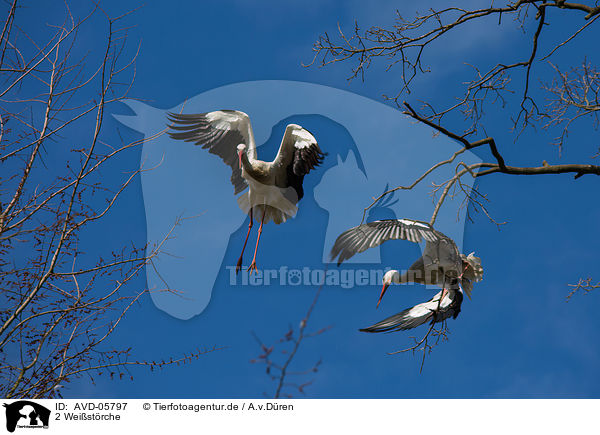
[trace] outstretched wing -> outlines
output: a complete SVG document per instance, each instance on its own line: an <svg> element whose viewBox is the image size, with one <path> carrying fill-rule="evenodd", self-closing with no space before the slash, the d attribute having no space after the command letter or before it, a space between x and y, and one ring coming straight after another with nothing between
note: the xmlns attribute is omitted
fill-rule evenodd
<svg viewBox="0 0 600 435"><path fill-rule="evenodd" d="M193 143L220 157L232 169L231 182L235 189L235 195L247 188L247 182L242 178L237 155L237 145L242 144L247 145L247 152L251 157L256 157L256 151L253 133L248 115L244 112L231 110L221 110L199 114L183 114L169 113L168 117L170 124L168 134L174 139Z"/></svg>
<svg viewBox="0 0 600 435"><path fill-rule="evenodd" d="M309 131L298 125L294 124L290 124L286 128L278 153L273 163L274 166L279 168L275 182L280 187L294 187L298 196L298 200L303 197L303 189L302 185L304 176L317 166L321 164L326 154L322 152L315 138Z"/></svg>
<svg viewBox="0 0 600 435"><path fill-rule="evenodd" d="M333 260L339 256L337 264L339 265L356 254L377 246L388 240L400 239L418 243L424 239L428 242L436 242L443 238L448 239L443 234L435 230L427 223L415 220L407 219L392 219L388 220L379 220L360 225L344 232L337 238L331 251L331 259Z"/></svg>
<svg viewBox="0 0 600 435"><path fill-rule="evenodd" d="M460 312L463 297L461 290L451 290L445 298L440 302L442 291L435 295L431 300L414 306L381 321L371 326L359 331L372 333L385 332L411 329L430 321L440 322L451 317L456 318Z"/></svg>

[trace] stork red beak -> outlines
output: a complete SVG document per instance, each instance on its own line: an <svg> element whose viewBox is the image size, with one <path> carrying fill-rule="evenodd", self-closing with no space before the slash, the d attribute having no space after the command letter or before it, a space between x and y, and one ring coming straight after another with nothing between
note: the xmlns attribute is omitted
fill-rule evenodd
<svg viewBox="0 0 600 435"><path fill-rule="evenodd" d="M238 151L239 163L239 169L242 169L242 152L244 151L240 150Z"/></svg>
<svg viewBox="0 0 600 435"><path fill-rule="evenodd" d="M377 303L377 309L386 291L389 286L389 284L384 283L383 286L379 299Z"/></svg>

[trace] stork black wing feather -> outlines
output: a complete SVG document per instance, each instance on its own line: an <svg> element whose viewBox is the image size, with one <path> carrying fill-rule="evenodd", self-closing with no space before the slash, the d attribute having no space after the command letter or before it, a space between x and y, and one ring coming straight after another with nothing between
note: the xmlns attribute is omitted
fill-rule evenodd
<svg viewBox="0 0 600 435"><path fill-rule="evenodd" d="M295 189L299 200L303 197L303 182L304 176L308 174L313 169L321 164L326 154L322 152L317 143L301 148L295 147L293 158L291 164L287 166L287 174L288 184Z"/></svg>
<svg viewBox="0 0 600 435"><path fill-rule="evenodd" d="M303 176L309 173L310 170L321 164L326 154L322 152L318 144L317 143L301 148L296 148L293 160L293 172L298 176Z"/></svg>
<svg viewBox="0 0 600 435"><path fill-rule="evenodd" d="M355 255L366 250L380 245L388 240L396 240L400 239L418 243L424 239L428 242L433 242L447 237L433 229L428 223L409 219L390 219L370 222L352 228L344 232L337 238L331 251L331 259L333 260L338 257L338 265Z"/></svg>
<svg viewBox="0 0 600 435"><path fill-rule="evenodd" d="M433 315L431 312L428 316L418 317L411 317L409 313L413 307L411 307L400 312L366 328L359 329L360 332L376 333L412 329L425 323L431 319Z"/></svg>
<svg viewBox="0 0 600 435"><path fill-rule="evenodd" d="M207 113L199 114L182 114L168 113L170 124L168 133L171 138L200 145L204 149L208 149L209 153L219 156L232 170L232 174L230 180L234 187L234 193L237 194L243 191L247 186L246 181L242 178L237 155L237 145L246 141L240 131L235 129L227 130L216 128L207 117ZM235 114L235 111L223 111L230 114Z"/></svg>
<svg viewBox="0 0 600 435"><path fill-rule="evenodd" d="M456 319L460 312L463 299L463 293L458 288L450 290L448 294L440 305L439 300L442 292L439 293L430 300L404 310L377 323L366 328L360 329L363 332L375 333L405 330L414 328L430 321L437 323L447 319L451 317Z"/></svg>

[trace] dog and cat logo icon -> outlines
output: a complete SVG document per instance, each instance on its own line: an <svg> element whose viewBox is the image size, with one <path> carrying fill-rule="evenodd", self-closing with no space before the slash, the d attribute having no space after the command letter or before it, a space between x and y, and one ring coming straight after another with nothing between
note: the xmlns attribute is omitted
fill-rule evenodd
<svg viewBox="0 0 600 435"><path fill-rule="evenodd" d="M6 428L10 433L14 432L16 428L25 428L29 429L34 428L48 428L51 411L45 407L34 402L25 400L21 400L8 404L4 404L6 416Z"/></svg>

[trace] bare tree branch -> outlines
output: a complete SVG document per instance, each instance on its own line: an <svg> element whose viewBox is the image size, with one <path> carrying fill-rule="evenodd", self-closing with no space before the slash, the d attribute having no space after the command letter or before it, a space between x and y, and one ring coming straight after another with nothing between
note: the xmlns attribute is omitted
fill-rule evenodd
<svg viewBox="0 0 600 435"><path fill-rule="evenodd" d="M600 281L595 284L593 283L592 278L587 278L585 279L580 279L577 284L568 284L572 289L570 293L567 296L567 303L577 292L582 292L586 294L594 290L600 289Z"/></svg>
<svg viewBox="0 0 600 435"><path fill-rule="evenodd" d="M313 383L314 379L309 380L300 384L288 381L290 376L302 376L317 372L322 360L318 360L311 368L299 371L291 371L290 368L294 359L298 352L303 341L307 338L311 338L322 334L331 328L330 326L322 328L311 333L306 333L306 328L311 315L318 301L324 283L322 283L318 289L312 302L306 314L300 323L297 332L291 325L285 334L279 339L275 345L267 346L260 339L253 331L252 334L260 347L262 353L257 357L249 362L254 363L264 363L266 366L266 373L269 378L276 383L276 386L273 398L279 398L284 394L287 398L292 397L292 393L284 393L285 388L292 388L301 394L305 394L305 388ZM274 356L278 353L286 356L282 363L277 362L277 358ZM291 348L280 349L279 346L284 346L291 343Z"/></svg>
<svg viewBox="0 0 600 435"><path fill-rule="evenodd" d="M139 51L127 49L127 13L111 18L96 3L83 18L74 17L66 4L64 21L59 24L49 23L50 34L45 41L35 41L20 24L18 1L13 1L3 25L0 42L0 180L0 390L3 397L56 397L60 387L81 376L89 376L90 380L102 375L133 378L131 366L155 368L188 362L218 348L199 348L181 357L158 361L137 361L131 349L113 349L110 338L137 302L151 291L178 291L169 288L141 289L137 277L163 253L163 246L183 218L178 219L162 240L140 246L124 240L116 246L103 245L92 248L82 242L90 232L97 231L108 214L117 212L119 204L141 172L154 168L125 168L123 156L163 133L137 141L115 143L107 138L104 120L109 106L127 97L135 78L135 60ZM91 32L102 26L105 42L102 52L93 51L77 57L78 33L84 29Z"/></svg>
<svg viewBox="0 0 600 435"><path fill-rule="evenodd" d="M464 94L441 109L435 109L432 102L424 103L430 112L425 117L438 125L446 115L459 111L468 122L461 136L467 136L478 132L487 106L496 103L507 105L507 97L518 91L514 85L520 85L521 98L513 119L514 126L517 133L527 127L553 120L552 113L546 113L535 97L531 96L530 88L532 68L536 61L539 42L543 34L551 32L545 16L551 11L555 15L565 13L583 13L582 18L587 22L575 31L565 40L554 47L541 61L553 57L558 49L571 43L575 37L594 24L600 14L600 6L565 2L559 0L542 2L530 0L508 1L505 7L496 7L492 0L489 7L470 10L458 7L450 7L437 10L432 8L425 14L417 13L413 19L406 19L396 10L395 23L388 28L374 26L363 32L357 22L350 36L343 32L338 23L338 35L335 39L325 32L313 46L314 57L310 65L325 66L342 62L355 62L349 80L360 76L364 80L366 70L376 61L384 62L388 71L399 65L401 85L398 92L385 98L394 101L398 106L402 106L402 97L405 93L410 94L414 80L431 70L423 64L424 56L433 44L444 40L450 34L459 34L469 23L482 21L497 16L498 27L504 26L501 19L508 16L526 32L532 20L536 22L532 30L530 55L525 59L499 63L490 68L482 69L473 65L475 77L465 82ZM520 74L521 80L513 79Z"/></svg>
<svg viewBox="0 0 600 435"><path fill-rule="evenodd" d="M448 199L462 198L458 212L466 208L466 218L470 220L472 211L482 211L491 222L498 226L504 224L495 220L486 208L488 196L477 188L473 180L493 174L525 176L571 174L577 179L585 175L600 175L600 166L593 159L600 156L600 146L595 140L590 158L571 163L547 163L553 160L545 154L539 157L538 166L508 161L505 157L518 158L519 153L507 153L522 138L521 133L527 128L540 129L557 136L550 144L557 145L559 158L571 128L598 130L600 109L600 75L598 67L585 60L569 60L571 68L558 67L569 54L565 48L580 43L587 49L596 45L595 39L584 40L584 35L599 22L600 6L598 1L572 2L560 0L508 0L499 7L497 1L489 0L486 7L473 9L454 6L436 8L405 18L396 10L394 23L388 27L374 26L363 31L356 21L351 31L342 30L339 23L335 37L324 32L313 45L313 59L309 65L328 66L340 63L350 65L349 81L358 77L364 80L368 69L376 63L384 64L391 80L381 81L394 87L394 91L383 98L395 103L409 117L458 143L460 148L451 154L438 156L437 162L415 179L406 181L374 197L368 206L363 209L363 223L368 211L384 197L398 190L411 190L427 181L432 185L433 209L429 224L434 224L441 209ZM422 107L417 111L403 99L413 91L418 80L431 71L424 61L434 62L436 58L430 54L434 45L452 43L451 34L456 38L472 37L467 28L475 23L486 26L486 32L500 32L518 27L527 38L518 41L526 50L513 50L515 54L494 64L472 65L467 77L456 79L461 88L457 95L421 95ZM424 337L415 341L415 346L395 352L422 351L423 357L432 350L431 342L446 338L445 327L438 329L432 324ZM484 148L492 154L481 163L468 164L460 160L466 151ZM599 287L589 277L571 285L572 290L568 298L579 292L589 292ZM508 113L513 128L507 132L497 130L500 109ZM447 179L431 181L450 165L455 172ZM542 76L549 66L554 70L554 79L549 83L543 83ZM490 125L486 125L488 108L495 105L497 109ZM563 21L566 16L578 17L581 22ZM547 54L540 58L539 51L543 46ZM577 143L580 149L591 144ZM536 82L542 83L538 90L533 87ZM505 140L511 134L515 140ZM589 134L590 138L597 139L597 135ZM565 38L564 28L569 32Z"/></svg>
<svg viewBox="0 0 600 435"><path fill-rule="evenodd" d="M422 354L419 373L422 373L426 357L433 351L436 346L445 341L448 341L448 336L450 332L447 326L447 322L445 321L438 323L432 322L429 327L425 335L419 340L415 337L410 337L415 341L413 346L396 351L387 353L390 355L395 355L408 352L416 353L421 352Z"/></svg>

